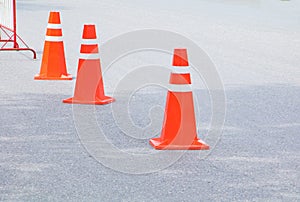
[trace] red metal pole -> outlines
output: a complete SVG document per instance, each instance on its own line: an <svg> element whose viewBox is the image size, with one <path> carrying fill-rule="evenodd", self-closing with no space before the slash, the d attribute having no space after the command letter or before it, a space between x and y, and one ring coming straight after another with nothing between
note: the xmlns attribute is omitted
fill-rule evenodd
<svg viewBox="0 0 300 202"><path fill-rule="evenodd" d="M17 39L17 26L16 11L16 0L13 0L13 33L14 37L13 38L14 48L18 48Z"/></svg>

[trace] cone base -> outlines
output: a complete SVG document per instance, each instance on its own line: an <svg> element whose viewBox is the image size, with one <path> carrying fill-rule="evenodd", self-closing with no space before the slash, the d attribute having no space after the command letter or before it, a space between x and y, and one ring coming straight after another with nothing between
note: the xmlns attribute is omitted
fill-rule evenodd
<svg viewBox="0 0 300 202"><path fill-rule="evenodd" d="M65 99L64 98L63 103L74 104L83 104L98 105L102 105L111 103L115 101L115 99L111 97L107 96L104 97L100 99L99 98L95 100L90 101L84 100L77 100L72 97L72 98Z"/></svg>
<svg viewBox="0 0 300 202"><path fill-rule="evenodd" d="M190 145L179 144L175 144L169 143L165 140L163 140L160 138L152 138L150 141L150 145L156 149L159 150L209 150L209 145L206 144L206 143L199 139L198 140L194 140Z"/></svg>
<svg viewBox="0 0 300 202"><path fill-rule="evenodd" d="M34 79L35 80L71 80L73 79L72 75L69 74L65 75L61 75L61 77L52 77L44 76L39 74L35 76Z"/></svg>

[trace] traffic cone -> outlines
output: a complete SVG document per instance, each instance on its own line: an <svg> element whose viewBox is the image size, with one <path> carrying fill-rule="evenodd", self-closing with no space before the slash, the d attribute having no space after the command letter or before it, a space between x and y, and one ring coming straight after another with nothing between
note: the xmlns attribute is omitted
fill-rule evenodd
<svg viewBox="0 0 300 202"><path fill-rule="evenodd" d="M95 25L91 24L86 24L88 25L84 25L83 34L83 39L80 50L80 56L78 64L77 78L74 93L74 97L67 99L63 100L64 103L85 104L97 104L101 105L110 103L114 101L114 98L105 96L103 82L99 52L97 41L96 30Z"/></svg>
<svg viewBox="0 0 300 202"><path fill-rule="evenodd" d="M43 53L41 66L40 73L33 78L36 80L72 80L72 76L67 73L66 63L65 59L64 46L62 35L62 29L60 17L60 12L50 12L47 29L46 36L44 44L44 49Z"/></svg>
<svg viewBox="0 0 300 202"><path fill-rule="evenodd" d="M150 143L155 149L164 150L208 150L209 146L204 142L197 137L196 123L195 116L194 108L193 97L191 86L191 80L187 55L187 49L175 49L174 51L172 72L170 76L170 82L169 80L170 88L168 91L163 126L161 133L161 137L151 139Z"/></svg>

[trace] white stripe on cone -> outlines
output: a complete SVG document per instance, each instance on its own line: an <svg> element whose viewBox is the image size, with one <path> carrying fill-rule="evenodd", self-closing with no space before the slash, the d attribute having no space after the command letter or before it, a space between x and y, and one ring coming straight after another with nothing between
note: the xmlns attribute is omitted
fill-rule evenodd
<svg viewBox="0 0 300 202"><path fill-rule="evenodd" d="M172 73L179 74L189 74L190 72L190 68L191 70L190 66L179 66L181 67L177 66L179 67L175 66L173 66L171 67Z"/></svg>
<svg viewBox="0 0 300 202"><path fill-rule="evenodd" d="M192 92L192 85L190 84L169 84L168 86L168 90L171 92Z"/></svg>
<svg viewBox="0 0 300 202"><path fill-rule="evenodd" d="M48 23L47 28L52 29L62 29L62 25L60 24L58 24Z"/></svg>
<svg viewBox="0 0 300 202"><path fill-rule="evenodd" d="M80 53L79 58L82 59L88 60L91 59L89 60L96 59L100 59L100 57L99 53Z"/></svg>
<svg viewBox="0 0 300 202"><path fill-rule="evenodd" d="M97 39L82 39L82 40L81 44L84 45L98 45L98 43Z"/></svg>
<svg viewBox="0 0 300 202"><path fill-rule="evenodd" d="M46 36L45 39L46 41L53 42L62 42L63 41L63 37L61 36Z"/></svg>

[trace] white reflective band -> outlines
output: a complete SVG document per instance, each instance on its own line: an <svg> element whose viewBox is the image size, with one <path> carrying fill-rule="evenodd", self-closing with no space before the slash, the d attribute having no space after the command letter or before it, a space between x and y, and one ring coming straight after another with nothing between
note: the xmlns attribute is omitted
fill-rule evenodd
<svg viewBox="0 0 300 202"><path fill-rule="evenodd" d="M58 24L48 23L47 28L52 29L62 29L62 25L60 24Z"/></svg>
<svg viewBox="0 0 300 202"><path fill-rule="evenodd" d="M192 85L190 84L168 84L170 85L168 87L169 91L174 92L192 92Z"/></svg>
<svg viewBox="0 0 300 202"><path fill-rule="evenodd" d="M82 39L82 40L81 44L84 45L98 45L98 43L97 39Z"/></svg>
<svg viewBox="0 0 300 202"><path fill-rule="evenodd" d="M186 74L190 73L190 68L191 70L190 66L179 66L181 67L177 66L173 66L171 67L172 73L181 74Z"/></svg>
<svg viewBox="0 0 300 202"><path fill-rule="evenodd" d="M55 42L62 42L63 41L63 37L61 36L46 36L45 39L46 41Z"/></svg>
<svg viewBox="0 0 300 202"><path fill-rule="evenodd" d="M80 53L80 54L79 58L82 59L87 59L85 60L92 59L90 60L95 59L100 59L100 57L99 53Z"/></svg>

